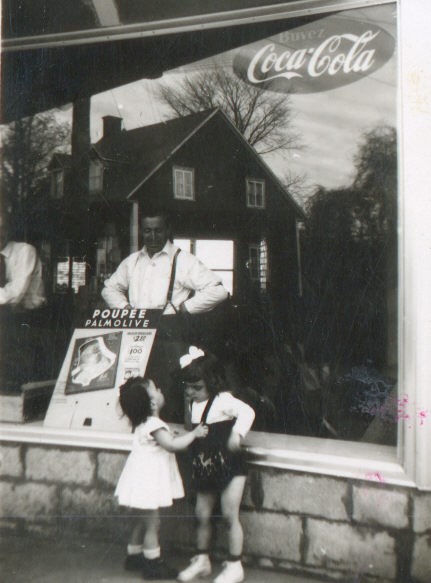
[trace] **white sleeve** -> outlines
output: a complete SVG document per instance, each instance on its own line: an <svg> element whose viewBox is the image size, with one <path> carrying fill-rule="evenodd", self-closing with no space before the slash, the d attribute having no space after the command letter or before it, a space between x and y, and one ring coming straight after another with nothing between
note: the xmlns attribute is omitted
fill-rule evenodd
<svg viewBox="0 0 431 583"><path fill-rule="evenodd" d="M138 426L136 430L138 442L142 445L149 443L156 441L152 433L160 429L165 429L169 432L169 426L165 422L158 418L154 417L149 417L145 422Z"/></svg>
<svg viewBox="0 0 431 583"><path fill-rule="evenodd" d="M147 433L150 435L155 431L159 429L165 429L169 432L169 426L163 421L160 418L156 417L149 417L145 425Z"/></svg>
<svg viewBox="0 0 431 583"><path fill-rule="evenodd" d="M247 404L241 400L235 397L230 393L227 392L220 395L224 401L222 401L223 413L224 413L230 416L236 417L236 421L233 427L233 430L240 434L243 438L248 433L253 423L255 416L254 410Z"/></svg>
<svg viewBox="0 0 431 583"><path fill-rule="evenodd" d="M19 304L25 295L31 281L32 276L38 260L37 250L31 245L27 245L19 251L19 255L12 260L10 264L10 280L5 286L0 288L0 305L8 304L15 305Z"/></svg>
<svg viewBox="0 0 431 583"><path fill-rule="evenodd" d="M209 311L228 297L228 293L221 283L221 279L212 271L205 266L200 260L190 254L184 255L184 265L186 272L184 282L185 287L194 291L195 293L193 297L185 301L184 305L188 312L192 314ZM179 261L180 259L183 254L179 254Z"/></svg>
<svg viewBox="0 0 431 583"><path fill-rule="evenodd" d="M110 308L124 308L129 302L128 297L128 293L130 281L129 272L129 258L122 261L115 272L104 283L104 287L101 293L102 296Z"/></svg>

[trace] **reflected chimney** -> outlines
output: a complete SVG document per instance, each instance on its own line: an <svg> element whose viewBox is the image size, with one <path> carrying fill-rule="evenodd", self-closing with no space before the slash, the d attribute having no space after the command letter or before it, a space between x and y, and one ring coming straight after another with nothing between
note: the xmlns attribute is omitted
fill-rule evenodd
<svg viewBox="0 0 431 583"><path fill-rule="evenodd" d="M108 115L103 117L103 138L118 136L120 134L122 127L122 118L116 116Z"/></svg>

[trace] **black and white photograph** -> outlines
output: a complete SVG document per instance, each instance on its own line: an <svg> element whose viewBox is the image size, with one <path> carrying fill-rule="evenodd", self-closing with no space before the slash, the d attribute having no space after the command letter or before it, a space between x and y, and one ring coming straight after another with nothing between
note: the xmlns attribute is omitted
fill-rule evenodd
<svg viewBox="0 0 431 583"><path fill-rule="evenodd" d="M429 162L431 119L430 45L425 25L429 8L424 0L378 0L182 0L3 0L1 41L0 360L0 575L4 582L197 581L267 583L430 583L431 577L431 230Z"/></svg>
<svg viewBox="0 0 431 583"><path fill-rule="evenodd" d="M99 336L75 342L72 363L69 373L65 392L67 394L100 389L112 388L115 383L117 359L120 347L121 338L122 334L118 332L111 335Z"/></svg>

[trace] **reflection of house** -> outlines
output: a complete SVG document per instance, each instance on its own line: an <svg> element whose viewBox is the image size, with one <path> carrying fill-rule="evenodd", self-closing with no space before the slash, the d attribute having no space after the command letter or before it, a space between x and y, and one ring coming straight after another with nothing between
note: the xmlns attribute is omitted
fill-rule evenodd
<svg viewBox="0 0 431 583"><path fill-rule="evenodd" d="M121 130L121 117L105 116L103 137L90 149L89 192L94 240L97 245L93 274L101 279L111 272L123 257L139 245L138 225L140 212L155 201L171 210L174 218L174 234L182 246L195 252L210 267L219 272L238 303L248 301L251 293L263 292L281 311L288 298L298 294L299 285L298 258L296 246L296 225L303 213L261 158L220 110L211 110L128 131ZM68 182L60 175L61 165L67 173L67 164L61 159L52 164L52 196L59 196L59 187Z"/></svg>

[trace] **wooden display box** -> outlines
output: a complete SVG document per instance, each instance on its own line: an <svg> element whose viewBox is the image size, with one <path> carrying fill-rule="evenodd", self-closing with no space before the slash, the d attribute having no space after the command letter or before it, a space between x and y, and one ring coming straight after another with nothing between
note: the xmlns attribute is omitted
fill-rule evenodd
<svg viewBox="0 0 431 583"><path fill-rule="evenodd" d="M0 422L25 423L44 419L49 405L56 382L56 380L47 380L45 381L27 383L21 386L20 392L0 392Z"/></svg>

